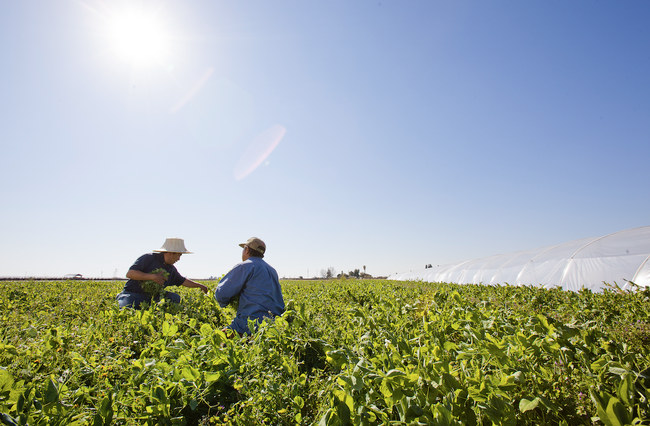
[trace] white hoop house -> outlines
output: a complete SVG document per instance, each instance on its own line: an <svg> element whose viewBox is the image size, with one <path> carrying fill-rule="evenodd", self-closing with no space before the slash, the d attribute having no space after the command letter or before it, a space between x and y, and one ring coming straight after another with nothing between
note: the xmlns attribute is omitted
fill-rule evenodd
<svg viewBox="0 0 650 426"><path fill-rule="evenodd" d="M584 287L596 291L602 290L604 283L615 283L624 288L629 288L631 281L640 286L650 286L650 225L621 231L600 237L580 239L557 245L500 255L496 255L480 259L392 275L387 279L396 280L421 280L429 282L450 282L462 284L482 284L541 285L548 288L559 286L566 290L577 291Z"/></svg>

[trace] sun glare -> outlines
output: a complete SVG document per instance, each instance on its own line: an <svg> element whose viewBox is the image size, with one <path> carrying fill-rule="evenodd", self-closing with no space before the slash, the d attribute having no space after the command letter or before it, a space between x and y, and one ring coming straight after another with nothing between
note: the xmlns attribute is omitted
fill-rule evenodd
<svg viewBox="0 0 650 426"><path fill-rule="evenodd" d="M117 17L111 22L109 29L109 35L112 46L115 51L122 59L130 62L134 65L143 66L151 65L162 62L167 54L167 36L161 24L154 16L150 16L144 13L133 11L127 14Z"/></svg>

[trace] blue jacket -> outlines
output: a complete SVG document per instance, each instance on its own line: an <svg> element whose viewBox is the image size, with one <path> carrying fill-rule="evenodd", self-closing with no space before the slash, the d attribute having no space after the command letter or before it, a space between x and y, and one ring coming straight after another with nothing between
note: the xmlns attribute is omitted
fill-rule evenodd
<svg viewBox="0 0 650 426"><path fill-rule="evenodd" d="M231 325L233 329L240 333L249 333L248 318L261 322L265 316L270 318L284 314L285 306L277 272L260 257L252 257L238 264L221 279L215 291L215 297L221 307L225 307L239 295L239 303L236 316Z"/></svg>

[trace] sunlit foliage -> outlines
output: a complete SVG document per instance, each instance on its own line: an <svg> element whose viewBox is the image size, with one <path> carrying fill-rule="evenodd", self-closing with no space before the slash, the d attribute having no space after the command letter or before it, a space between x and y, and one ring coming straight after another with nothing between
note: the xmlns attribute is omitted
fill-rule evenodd
<svg viewBox="0 0 650 426"><path fill-rule="evenodd" d="M182 305L162 301L139 310L118 309L115 299L124 282L72 281L60 282L0 282L0 411L3 424L32 425L169 425L252 424L285 425L305 424L340 425L426 424L433 425L591 425L595 421L605 425L650 424L650 319L650 292L569 292L528 287L460 285L363 280L282 282L288 312L271 323L264 323L253 336L230 339L221 331L232 320L233 308L221 309L214 299L180 287ZM215 282L203 282L214 290Z"/></svg>

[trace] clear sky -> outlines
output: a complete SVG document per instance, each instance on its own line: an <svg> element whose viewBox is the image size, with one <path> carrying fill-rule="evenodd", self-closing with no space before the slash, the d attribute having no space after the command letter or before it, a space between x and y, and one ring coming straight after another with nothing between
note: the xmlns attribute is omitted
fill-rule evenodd
<svg viewBox="0 0 650 426"><path fill-rule="evenodd" d="M611 1L317 0L177 0L161 1L37 0L4 2L0 8L0 154L0 276L58 276L75 272L92 277L124 276L137 257L161 246L166 237L183 237L190 252L175 265L189 279L221 275L242 259L239 243L255 235L267 242L267 260L283 277L312 276L329 267L345 272L359 267L376 276L554 244L650 224L650 1L644 0Z"/></svg>

